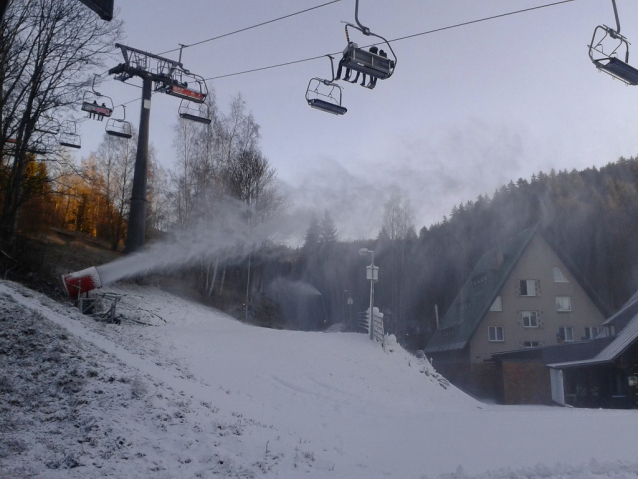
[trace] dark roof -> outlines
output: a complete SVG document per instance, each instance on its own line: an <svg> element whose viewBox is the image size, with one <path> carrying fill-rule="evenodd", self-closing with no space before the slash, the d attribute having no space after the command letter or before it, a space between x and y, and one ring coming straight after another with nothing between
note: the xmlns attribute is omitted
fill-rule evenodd
<svg viewBox="0 0 638 479"><path fill-rule="evenodd" d="M584 366L592 366L609 363L616 360L630 347L638 341L638 291L632 297L619 311L603 323L604 326L614 325L617 333L615 337L607 338L609 341L605 348L587 357L576 360L570 360L554 361L547 364L551 367L556 368L564 368Z"/></svg>
<svg viewBox="0 0 638 479"><path fill-rule="evenodd" d="M499 246L489 251L482 256L468 279L441 321L439 330L435 332L429 341L424 351L428 353L462 349L466 346L483 318L489 310L510 274L538 229L537 225L520 233Z"/></svg>
<svg viewBox="0 0 638 479"><path fill-rule="evenodd" d="M609 344L613 342L614 338L610 337L604 337L602 338L586 341L539 347L493 353L491 360L499 362L506 361L540 361L544 364L548 365L553 363L585 360L596 355L606 348Z"/></svg>

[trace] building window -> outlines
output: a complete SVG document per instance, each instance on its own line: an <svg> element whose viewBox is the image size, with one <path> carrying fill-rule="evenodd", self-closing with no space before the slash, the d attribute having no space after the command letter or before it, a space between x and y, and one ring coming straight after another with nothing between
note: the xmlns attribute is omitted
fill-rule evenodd
<svg viewBox="0 0 638 479"><path fill-rule="evenodd" d="M538 328L538 315L537 311L521 311L522 320L522 324L524 328Z"/></svg>
<svg viewBox="0 0 638 479"><path fill-rule="evenodd" d="M492 305L490 309L490 311L503 311L502 304L502 300L500 295L498 296L497 296Z"/></svg>
<svg viewBox="0 0 638 479"><path fill-rule="evenodd" d="M523 296L531 296L529 297L537 296L536 285L536 280L520 280L520 295Z"/></svg>
<svg viewBox="0 0 638 479"><path fill-rule="evenodd" d="M499 326L490 326L488 329L488 337L490 342L503 342L504 340L504 334L503 327Z"/></svg>
<svg viewBox="0 0 638 479"><path fill-rule="evenodd" d="M567 283L569 282L562 272L558 267L553 267L553 274L554 282L559 283Z"/></svg>
<svg viewBox="0 0 638 479"><path fill-rule="evenodd" d="M584 339L594 339L597 335L599 331L599 327L585 327L585 335Z"/></svg>
<svg viewBox="0 0 638 479"><path fill-rule="evenodd" d="M472 278L473 285L476 286L477 286L487 281L487 274L483 273Z"/></svg>
<svg viewBox="0 0 638 479"><path fill-rule="evenodd" d="M529 348L538 347L540 346L540 341L525 341L523 344L525 348Z"/></svg>
<svg viewBox="0 0 638 479"><path fill-rule="evenodd" d="M574 340L573 331L573 327L559 327L559 329L558 338L559 342L565 341L566 342L572 341Z"/></svg>
<svg viewBox="0 0 638 479"><path fill-rule="evenodd" d="M572 311L571 297L569 296L557 296L556 299L556 311L559 312L567 312Z"/></svg>

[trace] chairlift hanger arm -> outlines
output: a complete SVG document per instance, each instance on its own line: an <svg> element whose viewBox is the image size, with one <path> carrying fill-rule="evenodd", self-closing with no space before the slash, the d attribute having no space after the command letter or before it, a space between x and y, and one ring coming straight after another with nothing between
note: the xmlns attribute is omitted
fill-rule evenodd
<svg viewBox="0 0 638 479"><path fill-rule="evenodd" d="M356 0L355 7L355 20L358 26L360 31L365 35L367 36L371 34L370 29L361 24L361 23L358 18L359 0Z"/></svg>
<svg viewBox="0 0 638 479"><path fill-rule="evenodd" d="M332 84L335 80L334 59L334 58L332 55L328 54L329 55L325 55L330 59L331 65L332 78L329 82L326 80L324 80L325 85Z"/></svg>
<svg viewBox="0 0 638 479"><path fill-rule="evenodd" d="M615 32L615 33L620 34L621 27L620 26L619 17L615 0L612 0L612 4L613 6L614 12L617 28Z"/></svg>

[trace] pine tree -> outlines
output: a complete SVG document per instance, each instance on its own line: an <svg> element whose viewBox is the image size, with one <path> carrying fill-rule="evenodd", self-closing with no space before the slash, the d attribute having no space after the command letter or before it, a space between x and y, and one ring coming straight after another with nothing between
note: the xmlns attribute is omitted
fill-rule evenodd
<svg viewBox="0 0 638 479"><path fill-rule="evenodd" d="M314 213L312 213L310 220L309 226L306 232L305 236L305 240L303 248L307 251L312 251L316 250L317 246L319 245L321 232L320 227L319 221Z"/></svg>
<svg viewBox="0 0 638 479"><path fill-rule="evenodd" d="M337 242L337 230L333 219L328 211L326 210L319 226L320 230L319 242L323 245L333 244Z"/></svg>

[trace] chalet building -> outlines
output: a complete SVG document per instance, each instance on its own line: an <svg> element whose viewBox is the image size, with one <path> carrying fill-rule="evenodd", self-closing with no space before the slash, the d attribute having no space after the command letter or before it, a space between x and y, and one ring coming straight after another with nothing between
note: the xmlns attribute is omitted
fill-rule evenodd
<svg viewBox="0 0 638 479"><path fill-rule="evenodd" d="M433 361L434 367L457 386L478 397L497 398L499 377L492 357L495 353L569 343L597 336L605 319L606 308L572 263L537 225L523 232L483 255L440 323L440 327L429 340L424 351Z"/></svg>
<svg viewBox="0 0 638 479"><path fill-rule="evenodd" d="M595 339L561 345L498 353L492 355L497 372L497 399L506 404L546 404L555 403L577 407L604 408L638 408L638 292L620 310L604 322Z"/></svg>

